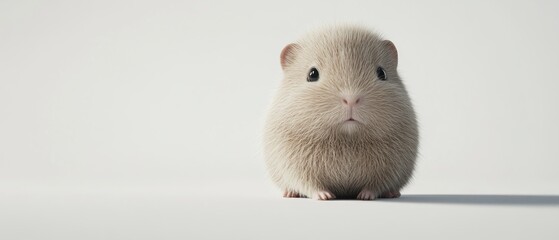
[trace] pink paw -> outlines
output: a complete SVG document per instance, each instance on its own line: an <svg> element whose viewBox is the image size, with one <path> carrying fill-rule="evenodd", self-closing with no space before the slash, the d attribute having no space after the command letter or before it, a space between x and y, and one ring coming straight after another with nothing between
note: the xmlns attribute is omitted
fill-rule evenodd
<svg viewBox="0 0 559 240"><path fill-rule="evenodd" d="M336 198L334 194L329 191L323 190L324 191L319 191L314 194L313 198L319 200L329 200L334 199Z"/></svg>
<svg viewBox="0 0 559 240"><path fill-rule="evenodd" d="M360 200L372 200L376 199L376 194L372 191L367 189L363 189L357 196L356 198Z"/></svg>
<svg viewBox="0 0 559 240"><path fill-rule="evenodd" d="M399 191L388 191L383 193L382 193L380 197L383 198L399 198L401 195Z"/></svg>
<svg viewBox="0 0 559 240"><path fill-rule="evenodd" d="M283 197L288 198L298 198L302 196L298 193L294 191L286 190L284 190L283 195Z"/></svg>

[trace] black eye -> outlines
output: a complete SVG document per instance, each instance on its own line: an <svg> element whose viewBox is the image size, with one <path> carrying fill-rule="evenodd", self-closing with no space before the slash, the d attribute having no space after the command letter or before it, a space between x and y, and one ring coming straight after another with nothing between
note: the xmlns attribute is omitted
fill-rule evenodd
<svg viewBox="0 0 559 240"><path fill-rule="evenodd" d="M317 69L313 67L313 68L310 69L307 79L308 82L314 82L318 81L319 77L319 73Z"/></svg>
<svg viewBox="0 0 559 240"><path fill-rule="evenodd" d="M382 67L378 67L376 71L377 75L379 79L384 81L384 80L388 79L386 77L386 73L384 69Z"/></svg>

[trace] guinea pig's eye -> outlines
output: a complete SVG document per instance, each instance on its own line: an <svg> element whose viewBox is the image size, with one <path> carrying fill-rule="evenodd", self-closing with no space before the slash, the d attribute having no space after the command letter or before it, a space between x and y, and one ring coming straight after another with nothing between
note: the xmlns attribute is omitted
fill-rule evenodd
<svg viewBox="0 0 559 240"><path fill-rule="evenodd" d="M307 79L308 82L314 82L318 81L319 77L319 73L317 69L313 67L313 68L310 69Z"/></svg>
<svg viewBox="0 0 559 240"><path fill-rule="evenodd" d="M378 67L376 71L377 75L377 76L380 80L384 80L383 81L387 79L386 77L386 73L384 69L382 67Z"/></svg>

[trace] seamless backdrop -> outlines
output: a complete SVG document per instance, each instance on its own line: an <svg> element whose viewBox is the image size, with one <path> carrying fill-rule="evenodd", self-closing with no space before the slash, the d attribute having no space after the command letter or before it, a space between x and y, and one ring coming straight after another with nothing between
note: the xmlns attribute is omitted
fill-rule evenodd
<svg viewBox="0 0 559 240"><path fill-rule="evenodd" d="M153 236L204 238L205 229L227 225L198 219L209 216L198 208L225 212L221 219L237 219L257 210L250 208L252 199L270 199L276 206L263 200L263 209L299 209L294 215L301 214L301 206L284 206L279 192L267 178L261 150L261 135L267 106L282 78L279 57L281 49L307 31L324 25L345 23L362 25L378 31L395 43L399 51L399 71L409 91L418 115L421 137L418 165L414 179L402 194L559 194L559 70L559 3L554 1L156 1L0 1L0 197L0 239L65 238L137 238ZM134 217L135 208L108 196L128 193L153 196L180 194L185 197L169 203L162 200L147 210L150 214ZM557 236L557 231L544 226L556 216L524 209L521 215L541 222L497 225L496 230L520 226L540 232L544 236ZM257 237L240 225L232 225L228 237ZM338 236L307 225L309 231L299 230L298 235ZM276 223L258 227L263 237L284 228ZM237 205L225 205L205 203L207 198L240 201ZM248 218L281 221L276 211ZM490 216L491 220L510 219L509 213L500 212ZM156 205L176 206L177 216L170 208L160 213ZM140 226L158 226L168 235L157 235L158 229L147 230ZM110 212L117 212L120 220L104 225L105 220L112 219ZM168 219L163 226L149 221L159 216ZM357 214L363 210L353 205L348 208ZM529 236L526 230L511 236ZM329 211L311 206L309 211ZM426 214L432 211L418 210L418 214ZM90 200L97 207L87 208ZM100 211L109 215L90 215Z"/></svg>

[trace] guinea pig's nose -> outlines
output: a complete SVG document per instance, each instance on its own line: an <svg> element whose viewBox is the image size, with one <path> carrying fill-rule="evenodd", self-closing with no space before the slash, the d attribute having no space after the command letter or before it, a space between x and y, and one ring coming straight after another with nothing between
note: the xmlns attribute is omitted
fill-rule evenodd
<svg viewBox="0 0 559 240"><path fill-rule="evenodd" d="M359 97L342 97L342 101L344 104L349 106L350 107L356 106L359 103L360 99Z"/></svg>

